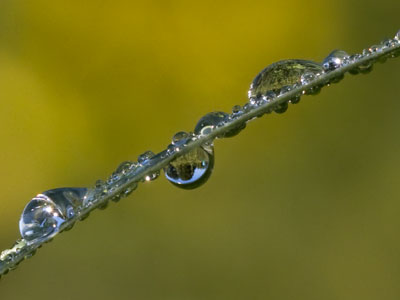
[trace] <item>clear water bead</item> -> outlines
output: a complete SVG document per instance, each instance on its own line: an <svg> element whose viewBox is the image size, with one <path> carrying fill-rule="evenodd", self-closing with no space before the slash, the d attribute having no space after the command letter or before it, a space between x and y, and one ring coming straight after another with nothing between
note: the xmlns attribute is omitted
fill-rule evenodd
<svg viewBox="0 0 400 300"><path fill-rule="evenodd" d="M207 181L212 172L214 164L214 153L212 145L204 145L204 146L196 148L172 161L163 170L168 181L177 186L184 189L193 189L199 187Z"/></svg>
<svg viewBox="0 0 400 300"><path fill-rule="evenodd" d="M189 142L190 138L190 137L189 133L182 131L177 133L172 137L172 143L174 152L175 151L180 151L183 146Z"/></svg>
<svg viewBox="0 0 400 300"><path fill-rule="evenodd" d="M254 79L250 86L248 94L250 99L255 98L261 98L267 95L267 91L272 91L277 94L280 94L282 88L286 86L292 86L297 83L301 83L302 74L309 73L315 76L323 73L323 69L321 65L312 61L302 60L283 60L270 65L260 72Z"/></svg>
<svg viewBox="0 0 400 300"><path fill-rule="evenodd" d="M344 65L348 60L350 56L348 53L342 50L334 50L323 60L322 65L325 71L331 71L340 67Z"/></svg>
<svg viewBox="0 0 400 300"><path fill-rule="evenodd" d="M399 30L394 37L394 39L398 42L400 42L400 30Z"/></svg>
<svg viewBox="0 0 400 300"><path fill-rule="evenodd" d="M231 121L229 114L222 112L216 111L218 112L212 112L207 114L201 118L195 126L194 133L198 135L207 135L213 131L214 129L227 123ZM221 138L232 137L238 134L243 128L241 125L240 127L232 129L217 137Z"/></svg>
<svg viewBox="0 0 400 300"><path fill-rule="evenodd" d="M57 189L49 190L37 195L27 204L21 216L19 224L21 236L26 240L28 244L33 244L46 241L50 239L59 232L61 225L67 220L74 217L77 213L77 209L81 204L87 192L87 188L59 188Z"/></svg>
<svg viewBox="0 0 400 300"><path fill-rule="evenodd" d="M150 160L154 155L155 157L155 154L151 151L147 151L142 154L138 156L138 162L139 164L143 164Z"/></svg>

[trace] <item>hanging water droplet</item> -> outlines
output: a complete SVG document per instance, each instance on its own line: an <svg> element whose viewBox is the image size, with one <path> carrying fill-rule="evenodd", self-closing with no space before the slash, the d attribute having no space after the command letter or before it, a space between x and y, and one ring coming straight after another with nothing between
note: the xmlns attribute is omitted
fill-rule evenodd
<svg viewBox="0 0 400 300"><path fill-rule="evenodd" d="M323 60L322 65L325 71L331 71L340 67L347 63L349 58L350 57L348 53L342 50L334 50Z"/></svg>
<svg viewBox="0 0 400 300"><path fill-rule="evenodd" d="M157 172L146 175L143 179L143 181L152 181L158 178L160 174L160 173L158 170Z"/></svg>
<svg viewBox="0 0 400 300"><path fill-rule="evenodd" d="M310 83L316 78L316 74L309 72L305 72L305 73L301 75L300 82L301 85L306 85ZM320 84L319 86L314 85L316 86L314 86L303 91L303 94L314 95L318 94L320 92L321 88Z"/></svg>
<svg viewBox="0 0 400 300"><path fill-rule="evenodd" d="M195 126L194 133L198 135L207 135L213 131L213 130L219 126L221 126L230 121L229 114L222 112L211 112L202 117ZM222 138L232 137L238 134L244 127L240 126L231 130L217 137Z"/></svg>
<svg viewBox="0 0 400 300"><path fill-rule="evenodd" d="M57 189L50 190L37 195L27 204L21 216L19 224L21 234L28 244L32 244L47 241L58 233L62 224L67 220L74 217L77 212L77 208L81 205L87 190L86 188L59 188Z"/></svg>
<svg viewBox="0 0 400 300"><path fill-rule="evenodd" d="M163 170L168 181L177 186L184 189L193 189L198 187L205 183L211 175L214 164L214 153L212 145L203 145L203 146L196 148L172 161Z"/></svg>
<svg viewBox="0 0 400 300"><path fill-rule="evenodd" d="M301 83L302 74L308 73L317 76L323 73L323 69L321 65L312 61L302 60L284 60L276 63L272 64L260 72L254 79L250 87L249 93L249 98L261 98L266 95L268 91L272 91L278 95L284 86L292 86L297 83Z"/></svg>

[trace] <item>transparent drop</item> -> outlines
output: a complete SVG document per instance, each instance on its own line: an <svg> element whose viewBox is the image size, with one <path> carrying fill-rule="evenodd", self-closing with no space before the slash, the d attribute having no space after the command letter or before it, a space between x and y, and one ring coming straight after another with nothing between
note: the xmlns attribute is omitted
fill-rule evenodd
<svg viewBox="0 0 400 300"><path fill-rule="evenodd" d="M155 154L151 151L147 151L138 156L138 163L141 165L143 165L147 163L151 159L155 157ZM154 172L156 173L148 174L143 178L142 177L142 181L151 181L157 179L160 173L158 172Z"/></svg>
<svg viewBox="0 0 400 300"><path fill-rule="evenodd" d="M350 56L348 53L342 50L334 50L323 60L322 65L325 71L331 71L340 67L347 63Z"/></svg>
<svg viewBox="0 0 400 300"><path fill-rule="evenodd" d="M182 147L186 145L191 140L191 136L189 133L182 131L177 133L172 137L172 143L174 152L175 151L180 151Z"/></svg>
<svg viewBox="0 0 400 300"><path fill-rule="evenodd" d="M242 109L240 105L234 105L232 108L232 114L236 114L240 113Z"/></svg>
<svg viewBox="0 0 400 300"><path fill-rule="evenodd" d="M115 172L118 174L122 175L126 175L127 174L131 171L137 167L136 163L129 161L124 161L126 162L122 162L118 167Z"/></svg>
<svg viewBox="0 0 400 300"><path fill-rule="evenodd" d="M358 60L362 58L362 55L358 54L354 54L349 57L349 61L352 63L354 63L358 61ZM355 75L359 74L360 72L359 68L357 67L355 67L350 70L349 71L350 74Z"/></svg>
<svg viewBox="0 0 400 300"><path fill-rule="evenodd" d="M230 116L231 119L235 119L241 116L244 112L241 106L239 105L234 105L232 108L232 112Z"/></svg>
<svg viewBox="0 0 400 300"><path fill-rule="evenodd" d="M400 42L400 30L399 30L394 37L394 39L398 42Z"/></svg>
<svg viewBox="0 0 400 300"><path fill-rule="evenodd" d="M300 82L301 85L306 85L310 83L316 78L316 74L309 72L305 72L305 73L301 75ZM318 94L320 92L321 88L321 86L314 86L311 88L306 89L308 90L303 91L303 94L314 95Z"/></svg>
<svg viewBox="0 0 400 300"><path fill-rule="evenodd" d="M272 91L277 94L279 94L284 86L292 86L297 83L301 83L302 74L309 73L315 76L323 73L323 69L321 65L312 61L302 60L284 60L276 63L272 64L260 72L254 79L250 87L248 94L250 99L253 98L261 98L266 95L268 91Z"/></svg>
<svg viewBox="0 0 400 300"><path fill-rule="evenodd" d="M195 126L194 133L198 135L207 135L213 131L214 129L227 123L231 120L229 114L222 112L216 111L218 112L212 112L207 114L201 118ZM243 128L243 126L239 126L228 131L217 137L222 138L232 137L238 134Z"/></svg>
<svg viewBox="0 0 400 300"><path fill-rule="evenodd" d="M160 173L158 170L157 172L146 175L143 179L143 181L152 181L158 178L160 174Z"/></svg>
<svg viewBox="0 0 400 300"><path fill-rule="evenodd" d="M151 158L155 156L155 154L151 151L147 151L143 153L144 154L139 155L138 159L138 163L143 165L145 163L151 159Z"/></svg>
<svg viewBox="0 0 400 300"><path fill-rule="evenodd" d="M199 187L207 181L212 172L214 164L214 154L213 147L209 145L204 145L204 146L196 148L176 159L164 168L165 175L168 181L177 186L184 189L193 189Z"/></svg>
<svg viewBox="0 0 400 300"><path fill-rule="evenodd" d="M33 244L47 241L57 234L60 230L61 225L67 220L74 217L76 215L78 207L80 207L87 192L87 188L59 188L57 189L50 190L37 195L27 204L21 216L19 224L21 236L26 240L28 244Z"/></svg>

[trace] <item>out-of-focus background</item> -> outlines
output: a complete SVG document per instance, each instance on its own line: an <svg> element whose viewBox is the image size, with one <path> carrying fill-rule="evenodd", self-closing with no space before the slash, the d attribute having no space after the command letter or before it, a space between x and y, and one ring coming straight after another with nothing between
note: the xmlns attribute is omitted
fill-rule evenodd
<svg viewBox="0 0 400 300"><path fill-rule="evenodd" d="M180 190L161 177L154 182L142 185L129 197L103 211L97 211L71 231L62 234L0 281L0 299L295 299L388 300L400 298L400 203L399 199L400 59L376 66L371 74L352 77L323 90L317 97L304 97L299 105L293 106L283 115L273 114L253 122L237 137L215 142L216 159L214 172L207 184L196 190ZM162 151L176 131L192 130L197 120L207 112L215 110L229 111L234 104L245 104L248 86L255 75L272 62L289 58L321 60L336 47L353 53L393 35L399 28L400 1L303 1L99 1L1 0L0 6L0 178L2 193L0 201L0 250L9 247L19 236L18 221L25 204L36 194L48 189L66 186L91 186L99 178L104 179L124 160L134 160L145 150Z"/></svg>

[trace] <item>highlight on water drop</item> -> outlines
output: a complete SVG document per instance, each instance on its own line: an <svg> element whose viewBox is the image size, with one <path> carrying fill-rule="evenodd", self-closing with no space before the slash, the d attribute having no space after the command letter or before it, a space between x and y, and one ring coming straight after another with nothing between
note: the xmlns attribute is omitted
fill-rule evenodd
<svg viewBox="0 0 400 300"><path fill-rule="evenodd" d="M37 195L27 204L21 216L19 224L21 236L26 240L28 244L42 243L50 239L59 232L62 224L76 215L79 207L80 207L87 192L87 188L59 188L57 189L49 190Z"/></svg>
<svg viewBox="0 0 400 300"><path fill-rule="evenodd" d="M321 65L313 61L293 59L291 60L285 60L279 61L270 65L260 72L254 79L250 86L248 94L250 99L255 98L261 98L267 95L267 92L271 91L278 95L280 94L283 87L292 86L298 83L302 83L301 79L303 74L308 73L316 76L323 73L323 69Z"/></svg>
<svg viewBox="0 0 400 300"><path fill-rule="evenodd" d="M231 121L230 115L224 112L217 111L215 112L211 112L202 117L195 126L194 133L198 135L207 135L211 133L215 129L219 126L225 125ZM232 137L236 135L243 129L245 125L241 124L222 134L217 137L222 138Z"/></svg>
<svg viewBox="0 0 400 300"><path fill-rule="evenodd" d="M167 180L176 186L185 189L194 189L204 184L208 179L212 172L214 164L214 150L212 145L202 145L204 146L198 147L170 162L164 169L164 173Z"/></svg>

